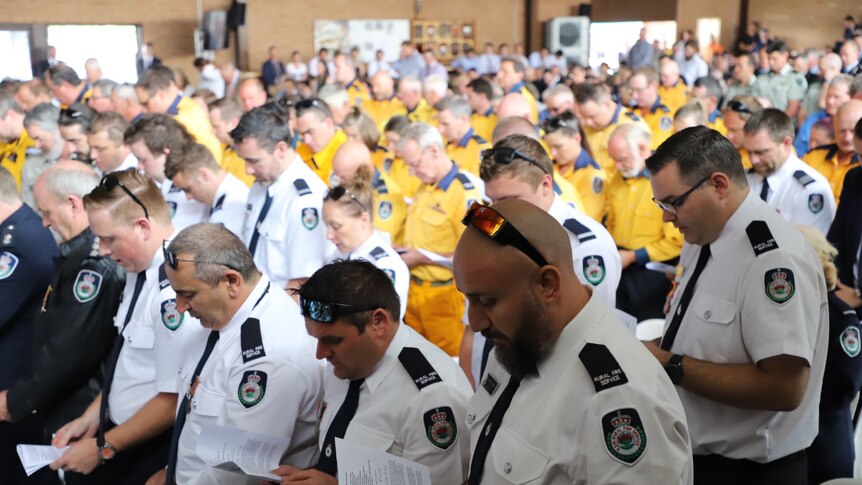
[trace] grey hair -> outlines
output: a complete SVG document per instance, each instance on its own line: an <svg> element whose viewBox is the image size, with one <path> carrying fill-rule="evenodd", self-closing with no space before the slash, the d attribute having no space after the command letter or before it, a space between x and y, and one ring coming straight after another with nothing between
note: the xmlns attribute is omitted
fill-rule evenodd
<svg viewBox="0 0 862 485"><path fill-rule="evenodd" d="M98 185L100 180L99 176L91 169L86 170L78 168L67 168L53 167L45 171L43 177L46 189L52 194L61 199L71 195L75 196L82 199Z"/></svg>
<svg viewBox="0 0 862 485"><path fill-rule="evenodd" d="M401 78L398 85L405 89L409 89L413 91L420 92L422 91L422 81L414 76L406 76Z"/></svg>
<svg viewBox="0 0 862 485"><path fill-rule="evenodd" d="M650 147L652 142L651 137L651 133L646 129L638 124L631 123L618 126L613 132L609 139L620 135L626 142L628 144L632 154L635 154L639 152L639 144L643 143L648 147Z"/></svg>
<svg viewBox="0 0 862 485"><path fill-rule="evenodd" d="M112 80L106 79L99 79L93 83L93 89L98 88L103 96L107 97L111 96L114 90L118 85L118 83Z"/></svg>
<svg viewBox="0 0 862 485"><path fill-rule="evenodd" d="M561 96L568 100L574 102L575 98L574 93L570 87L564 84L558 84L554 86L545 90L542 95L542 99L545 103L552 98L557 96Z"/></svg>
<svg viewBox="0 0 862 485"><path fill-rule="evenodd" d="M32 125L36 125L47 131L54 133L59 133L59 123L60 109L49 103L40 103L32 108L26 115L24 119L24 124L25 128Z"/></svg>
<svg viewBox="0 0 862 485"><path fill-rule="evenodd" d="M18 113L23 115L24 111L23 108L15 101L14 94L10 92L6 91L0 91L0 118L5 117L10 110Z"/></svg>
<svg viewBox="0 0 862 485"><path fill-rule="evenodd" d="M195 278L213 287L217 285L219 280L224 273L224 266L239 272L245 281L249 282L260 276L251 254L244 243L237 236L220 224L208 223L197 223L182 230L171 242L168 247L168 251L177 255L182 255L183 259L191 259L199 262L195 264Z"/></svg>
<svg viewBox="0 0 862 485"><path fill-rule="evenodd" d="M349 95L346 89L342 86L338 84L326 84L318 91L318 97L330 106L342 106L346 103L349 103Z"/></svg>
<svg viewBox="0 0 862 485"><path fill-rule="evenodd" d="M129 84L117 84L113 89L113 93L116 93L117 97L130 100L136 103L140 103L138 97L133 85Z"/></svg>
<svg viewBox="0 0 862 485"><path fill-rule="evenodd" d="M436 106L438 112L449 111L454 117L466 117L469 119L472 114L472 110L467 100L460 96L454 95L447 96L439 101Z"/></svg>
<svg viewBox="0 0 862 485"><path fill-rule="evenodd" d="M422 151L432 145L437 145L442 148L445 144L440 133L437 129L426 123L417 122L409 124L401 133L401 138L398 147L402 150L407 140L411 140L417 143Z"/></svg>
<svg viewBox="0 0 862 485"><path fill-rule="evenodd" d="M0 202L11 204L21 200L16 182L12 174L4 167L0 166Z"/></svg>
<svg viewBox="0 0 862 485"><path fill-rule="evenodd" d="M448 88L448 84L444 78L436 74L432 74L424 78L423 83L423 90L429 90L436 93L440 96L446 96Z"/></svg>

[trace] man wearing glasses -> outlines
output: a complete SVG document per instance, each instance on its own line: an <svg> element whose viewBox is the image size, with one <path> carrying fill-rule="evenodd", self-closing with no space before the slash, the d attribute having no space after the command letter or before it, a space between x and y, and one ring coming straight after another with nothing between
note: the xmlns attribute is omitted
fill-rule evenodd
<svg viewBox="0 0 862 485"><path fill-rule="evenodd" d="M178 308L175 293L167 279L161 247L164 240L170 240L174 233L169 208L155 183L146 176L132 170L105 175L99 185L83 199L92 231L100 242L100 254L110 257L127 272L126 284L114 324L118 334L104 367L104 383L102 391L80 417L58 429L52 444L58 447L72 445L50 468L66 470L67 483L106 483L139 485L166 465L179 392L184 392L176 377L184 374L183 362L188 355L200 355L206 339L206 333L197 320ZM84 478L69 471L90 475Z"/></svg>
<svg viewBox="0 0 862 485"><path fill-rule="evenodd" d="M466 478L469 449L469 438L462 427L471 388L464 374L451 358L408 326L400 324L399 298L388 275L365 260L335 261L319 269L298 291L307 332L317 340L317 358L328 360L324 372L324 395L318 413L320 456L314 469L302 470L285 465L274 472L284 477L282 483L335 484L338 471L336 437L394 454L430 467L433 484L461 484Z"/></svg>
<svg viewBox="0 0 862 485"><path fill-rule="evenodd" d="M813 168L798 158L793 150L792 144L794 133L793 122L787 114L774 108L768 108L751 116L746 122L744 129L744 145L751 158L753 169L748 172L747 178L752 190L787 221L793 224L810 225L820 230L824 235L828 232L836 211L836 204L828 180Z"/></svg>
<svg viewBox="0 0 862 485"><path fill-rule="evenodd" d="M829 318L824 277L818 257L798 231L767 205L747 182L734 146L716 131L694 126L671 136L647 162L656 203L663 209L664 218L680 229L686 240L680 262L679 285L672 297L662 340L646 343L676 385L687 415L694 454L696 484L757 483L807 484L805 451L817 434L819 402L826 358Z"/></svg>
<svg viewBox="0 0 862 485"><path fill-rule="evenodd" d="M322 394L323 368L315 358L314 341L307 332L297 304L284 292L258 271L250 253L241 240L220 224L201 223L186 228L164 247L165 263L168 279L177 296L176 310L196 316L209 336L204 352L190 354L179 377L180 389L185 395L178 407L167 468L152 477L149 483L165 484L216 483L219 472L207 466L196 453L201 431L206 425L220 425L277 437L290 438L290 446L282 458L284 462L302 467L313 466L317 452L316 411ZM236 483L237 477L223 471L228 483Z"/></svg>
<svg viewBox="0 0 862 485"><path fill-rule="evenodd" d="M467 227L455 251L454 270L458 288L468 297L470 327L495 342L495 350L468 408L466 421L472 445L468 485L499 483L569 484L576 483L632 483L691 484L691 450L682 405L663 369L627 330L595 291L589 292L576 276L568 234L548 212L526 201L511 199L488 207L475 204L462 221Z"/></svg>
<svg viewBox="0 0 862 485"><path fill-rule="evenodd" d="M269 104L245 113L231 135L236 144L237 152L246 162L246 170L256 178L249 193L243 231L243 237L258 267L276 287L284 289L295 288L323 265L327 245L324 225L320 221L326 185L302 160L292 148L292 134L287 123L286 112L277 105Z"/></svg>

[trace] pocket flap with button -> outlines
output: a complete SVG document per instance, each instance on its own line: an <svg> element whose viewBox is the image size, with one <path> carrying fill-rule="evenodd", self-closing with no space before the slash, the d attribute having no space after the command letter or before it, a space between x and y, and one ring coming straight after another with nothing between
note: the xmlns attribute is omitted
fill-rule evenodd
<svg viewBox="0 0 862 485"><path fill-rule="evenodd" d="M217 417L220 415L224 405L225 399L223 395L211 391L199 384L192 399L192 412L201 415L211 417Z"/></svg>
<svg viewBox="0 0 862 485"><path fill-rule="evenodd" d="M262 222L259 231L262 237L270 241L283 241L286 236L286 229L278 223L270 222L275 219L268 217Z"/></svg>
<svg viewBox="0 0 862 485"><path fill-rule="evenodd" d="M389 451L394 442L394 436L377 429L373 429L356 422L351 422L345 435L344 439L353 442L362 444L381 451Z"/></svg>
<svg viewBox="0 0 862 485"><path fill-rule="evenodd" d="M497 431L491 450L495 470L497 474L513 484L523 484L534 480L542 476L549 462L549 456L530 444L524 441L504 426Z"/></svg>
<svg viewBox="0 0 862 485"><path fill-rule="evenodd" d="M126 342L130 347L140 349L151 349L154 347L155 333L152 328L139 326L131 326L125 331L126 338Z"/></svg>
<svg viewBox="0 0 862 485"><path fill-rule="evenodd" d="M708 294L701 293L701 294L696 293L691 302L691 306L688 311L698 318L707 322L725 325L732 322L737 312L737 304Z"/></svg>

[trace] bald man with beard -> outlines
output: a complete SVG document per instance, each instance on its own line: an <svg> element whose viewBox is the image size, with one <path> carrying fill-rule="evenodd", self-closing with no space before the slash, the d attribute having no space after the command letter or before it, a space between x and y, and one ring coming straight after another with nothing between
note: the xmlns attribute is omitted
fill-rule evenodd
<svg viewBox="0 0 862 485"><path fill-rule="evenodd" d="M369 149L363 143L348 141L340 146L333 159L333 174L331 178L333 186L342 185L360 175L371 180L371 185L374 191L374 228L388 235L391 244L401 244L407 211L407 207L402 190L390 175L379 170L374 166Z"/></svg>
<svg viewBox="0 0 862 485"><path fill-rule="evenodd" d="M471 460L468 484L501 483L506 479L528 480L537 484L606 483L642 483L646 476L652 483L689 484L692 480L692 456L682 405L668 376L600 298L580 283L573 270L571 248L565 230L547 212L528 202L510 198L488 207L474 205L463 220L467 226L454 254L454 275L458 289L468 297L470 327L494 341L495 347L479 386L468 406L467 421L471 443ZM536 409L541 409L542 419L536 420Z"/></svg>

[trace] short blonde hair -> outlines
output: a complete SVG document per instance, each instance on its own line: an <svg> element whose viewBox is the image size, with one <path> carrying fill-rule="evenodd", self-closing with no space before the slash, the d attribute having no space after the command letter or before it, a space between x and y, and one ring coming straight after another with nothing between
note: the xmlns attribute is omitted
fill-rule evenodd
<svg viewBox="0 0 862 485"><path fill-rule="evenodd" d="M796 225L795 227L799 230L814 250L820 261L826 282L827 291L833 291L837 285L837 269L833 261L838 252L836 248L830 244L820 231L813 227L805 225Z"/></svg>
<svg viewBox="0 0 862 485"><path fill-rule="evenodd" d="M150 219L166 225L171 223L171 212L160 190L151 178L131 168L123 171L112 172L104 177L98 186L83 198L85 208L88 212L105 209L109 211L115 221L120 221L131 224L143 215L143 209L118 185L113 187L109 190L104 182L106 177L116 177L120 183L140 200L146 209Z"/></svg>

